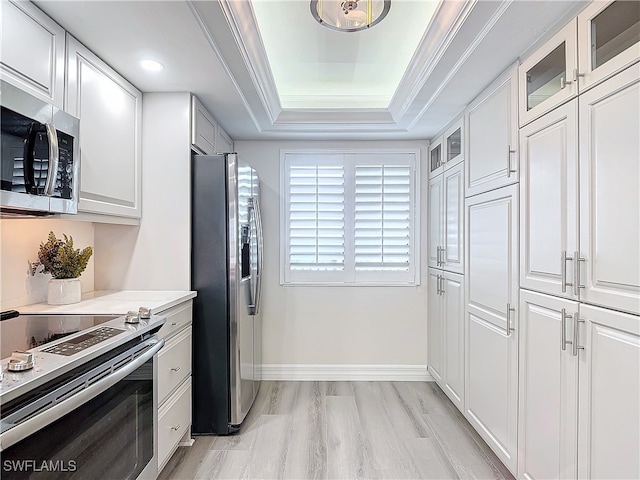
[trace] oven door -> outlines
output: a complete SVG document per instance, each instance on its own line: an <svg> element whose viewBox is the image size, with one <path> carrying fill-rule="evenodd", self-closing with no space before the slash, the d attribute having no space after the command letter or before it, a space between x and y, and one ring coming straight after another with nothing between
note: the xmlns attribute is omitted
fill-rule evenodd
<svg viewBox="0 0 640 480"><path fill-rule="evenodd" d="M3 415L0 439L2 447L1 479L86 479L93 478L126 479L155 479L157 475L157 407L157 354L165 341L152 338L136 345L101 364L72 375L70 381L56 388L44 387L42 392L33 392L24 406L19 404L7 415Z"/></svg>

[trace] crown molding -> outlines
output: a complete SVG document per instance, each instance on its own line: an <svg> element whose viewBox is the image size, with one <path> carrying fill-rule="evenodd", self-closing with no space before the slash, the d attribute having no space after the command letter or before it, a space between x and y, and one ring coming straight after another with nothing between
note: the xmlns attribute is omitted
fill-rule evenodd
<svg viewBox="0 0 640 480"><path fill-rule="evenodd" d="M255 88L270 121L274 123L282 109L278 93L266 52L257 24L251 1L219 0L223 12L230 27Z"/></svg>
<svg viewBox="0 0 640 480"><path fill-rule="evenodd" d="M245 95L228 65L206 23L195 5L193 0L185 0L196 21L212 50L232 83L234 88L240 97L241 101L253 123L256 129L260 132L261 128L260 123L254 113Z"/></svg>
<svg viewBox="0 0 640 480"><path fill-rule="evenodd" d="M389 111L398 122L403 119L423 87L425 83L440 61L477 2L477 0L471 0L467 2L449 2L441 1L436 12L427 28L423 37L403 76L389 105Z"/></svg>

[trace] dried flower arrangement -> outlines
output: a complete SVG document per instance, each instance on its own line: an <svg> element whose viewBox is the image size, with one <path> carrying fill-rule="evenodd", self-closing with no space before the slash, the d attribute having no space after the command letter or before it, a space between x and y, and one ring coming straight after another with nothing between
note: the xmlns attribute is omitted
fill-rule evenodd
<svg viewBox="0 0 640 480"><path fill-rule="evenodd" d="M88 262L93 252L92 247L88 246L82 250L74 249L73 238L63 233L64 240L56 238L54 232L50 231L47 242L40 244L38 255L39 263L44 266L43 273L50 273L54 279L70 279L79 277L86 268ZM37 269L30 264L33 273Z"/></svg>

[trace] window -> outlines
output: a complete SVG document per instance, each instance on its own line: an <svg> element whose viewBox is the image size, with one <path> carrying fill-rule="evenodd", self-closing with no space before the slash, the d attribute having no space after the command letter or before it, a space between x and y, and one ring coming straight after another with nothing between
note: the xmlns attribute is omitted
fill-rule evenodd
<svg viewBox="0 0 640 480"><path fill-rule="evenodd" d="M418 285L417 257L418 247L417 203L418 151L373 152L363 151L340 153L333 151L282 151L281 156L282 179L281 186L282 209L281 214L282 239L281 248L281 283L286 284L331 284Z"/></svg>

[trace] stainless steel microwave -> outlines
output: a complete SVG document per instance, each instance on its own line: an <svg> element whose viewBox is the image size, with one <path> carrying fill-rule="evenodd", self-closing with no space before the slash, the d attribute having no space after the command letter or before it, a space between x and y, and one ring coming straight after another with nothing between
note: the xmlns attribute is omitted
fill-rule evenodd
<svg viewBox="0 0 640 480"><path fill-rule="evenodd" d="M78 204L80 164L79 147L79 120L54 106L40 100L2 80L0 84L1 132L1 172L0 209L2 216L13 215L48 215L58 213L76 214Z"/></svg>

